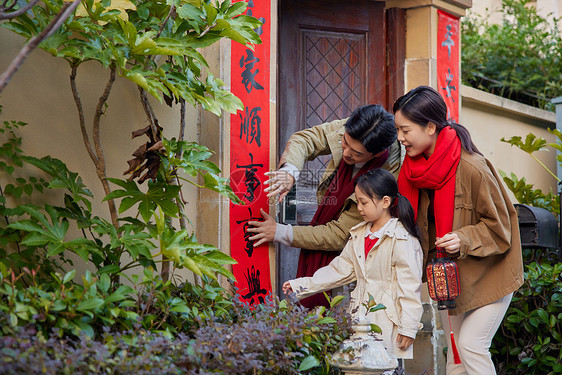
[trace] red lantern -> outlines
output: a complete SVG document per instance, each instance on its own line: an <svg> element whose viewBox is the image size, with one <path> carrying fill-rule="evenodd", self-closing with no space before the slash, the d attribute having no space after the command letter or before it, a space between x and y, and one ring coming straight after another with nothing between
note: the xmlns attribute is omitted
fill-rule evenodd
<svg viewBox="0 0 562 375"><path fill-rule="evenodd" d="M427 286L429 290L429 295L433 300L437 301L437 308L440 310L455 309L455 300L461 292L461 285L459 279L459 270L455 261L451 260L443 249L437 247L437 254L435 258L427 264L426 270L427 280ZM455 338L452 327L450 330L451 338L451 345L455 365L461 363L461 359L455 343ZM449 327L451 327L451 319L449 316Z"/></svg>
<svg viewBox="0 0 562 375"><path fill-rule="evenodd" d="M447 256L445 251L441 248L437 248L437 256L428 264L426 268L427 281L430 297L438 302L438 310L453 309L456 307L455 300L460 294L460 284L457 264ZM461 359L455 343L454 334L452 328L450 328L450 335L452 351L454 358L454 364L461 364ZM449 318L449 327L451 327L450 316Z"/></svg>
<svg viewBox="0 0 562 375"><path fill-rule="evenodd" d="M432 262L428 263L426 269L427 281L430 297L438 302L438 309L441 310L455 308L455 299L460 295L460 284L457 264L447 256L445 251L439 248L438 247L436 258L433 259Z"/></svg>

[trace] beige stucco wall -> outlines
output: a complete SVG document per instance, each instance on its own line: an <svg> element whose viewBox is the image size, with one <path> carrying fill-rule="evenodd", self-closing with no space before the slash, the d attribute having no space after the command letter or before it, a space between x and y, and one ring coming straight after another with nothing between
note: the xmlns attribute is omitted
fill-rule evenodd
<svg viewBox="0 0 562 375"><path fill-rule="evenodd" d="M0 121L11 120L23 121L30 124L20 131L23 141L23 151L33 156L40 157L48 155L63 160L71 171L78 172L94 195L93 204L93 214L109 218L107 204L101 201L104 196L103 190L95 172L93 164L86 151L80 131L77 113L69 83L70 67L64 60L56 58L38 48L27 59L0 95L0 103L3 107ZM136 148L147 140L142 137L131 140L131 132L147 125L136 86L128 80L118 76L109 98L107 110L102 119L101 136L107 163L107 176L117 178L124 178L123 173L128 167L127 162ZM86 126L91 129L93 112L109 76L108 72L95 62L87 62L78 69L77 84L86 113ZM179 137L179 105L172 109L151 98L151 102L167 137ZM0 72L3 72L19 51L24 40L15 34L0 28ZM192 219L191 228L196 231L197 200L196 190L191 185L184 187L183 194L188 203L186 207L186 214ZM186 118L186 140L197 141L198 115L194 108L188 107ZM64 204L59 198L52 203L60 205ZM3 186L8 177L0 175Z"/></svg>

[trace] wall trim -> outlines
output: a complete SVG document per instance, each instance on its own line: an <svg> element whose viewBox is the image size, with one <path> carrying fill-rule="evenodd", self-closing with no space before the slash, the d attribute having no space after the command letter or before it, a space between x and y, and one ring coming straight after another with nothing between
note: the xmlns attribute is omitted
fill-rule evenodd
<svg viewBox="0 0 562 375"><path fill-rule="evenodd" d="M465 85L461 85L460 90L463 105L467 103L474 103L484 107L497 108L537 121L547 122L550 124L545 124L545 129L548 125L556 123L556 113L544 110L505 98Z"/></svg>
<svg viewBox="0 0 562 375"><path fill-rule="evenodd" d="M433 7L448 12L453 15L458 17L462 17L466 15L466 10L472 7L472 0L386 0L385 5L387 9L395 7L406 9L413 9L427 7Z"/></svg>

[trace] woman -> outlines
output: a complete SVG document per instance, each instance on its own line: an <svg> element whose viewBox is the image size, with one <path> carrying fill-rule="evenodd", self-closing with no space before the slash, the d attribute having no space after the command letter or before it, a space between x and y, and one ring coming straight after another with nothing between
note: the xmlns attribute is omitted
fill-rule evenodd
<svg viewBox="0 0 562 375"><path fill-rule="evenodd" d="M254 246L270 241L277 241L289 246L302 248L296 277L312 276L316 270L330 263L344 247L349 236L349 230L355 225L362 221L353 193L355 180L368 171L377 168L387 169L397 176L400 166L400 147L396 140L396 132L393 115L379 105L366 105L357 108L347 120L338 120L300 131L291 136L281 157L280 170L268 173L268 197L279 195L280 201L290 191L295 181L295 177L307 160L311 160L320 155L331 155L332 159L328 163L317 189L318 208L309 226L296 226L277 224L273 218L262 211L263 221L251 221L249 232L257 233L249 239L255 241ZM301 301L303 305L309 308L320 305L329 306L322 293Z"/></svg>
<svg viewBox="0 0 562 375"><path fill-rule="evenodd" d="M496 374L489 350L491 341L507 310L513 294L523 283L523 272L520 239L516 212L499 177L491 164L482 155L473 143L469 133L463 126L447 121L447 110L445 102L438 92L428 86L421 86L411 91L396 101L393 108L399 140L405 148L406 155L398 180L400 192L409 199L415 211L425 258L432 257L436 247L444 249L451 257L455 257L458 265L462 293L456 300L456 309L441 312L441 320L445 329L449 329L449 320L457 342L461 363L454 364L452 350L448 351L447 374Z"/></svg>

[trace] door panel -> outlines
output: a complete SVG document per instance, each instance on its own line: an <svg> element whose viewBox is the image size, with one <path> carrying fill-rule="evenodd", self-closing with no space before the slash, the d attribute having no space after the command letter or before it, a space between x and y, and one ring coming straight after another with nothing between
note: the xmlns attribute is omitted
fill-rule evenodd
<svg viewBox="0 0 562 375"><path fill-rule="evenodd" d="M347 117L352 110L359 105L365 96L364 89L361 84L361 77L365 77L365 65L360 63L365 60L365 34L343 33L305 29L301 29L301 37L303 48L302 54L304 61L301 82L305 82L304 96L306 105L299 122L307 127L311 127L324 122Z"/></svg>

